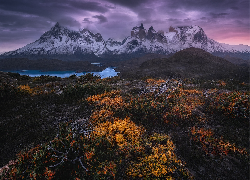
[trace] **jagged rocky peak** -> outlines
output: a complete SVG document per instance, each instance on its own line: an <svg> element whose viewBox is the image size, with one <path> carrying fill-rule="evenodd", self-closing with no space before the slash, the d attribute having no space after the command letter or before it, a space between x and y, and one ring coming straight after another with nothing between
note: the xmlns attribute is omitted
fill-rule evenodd
<svg viewBox="0 0 250 180"><path fill-rule="evenodd" d="M144 29L143 23L142 22L140 27L138 28L143 29Z"/></svg>
<svg viewBox="0 0 250 180"><path fill-rule="evenodd" d="M175 32L177 31L179 38L184 42L198 42L204 44L206 44L208 40L208 39L203 29L200 27L196 25L192 25L194 26L182 26L175 28L170 28L171 32Z"/></svg>
<svg viewBox="0 0 250 180"><path fill-rule="evenodd" d="M71 31L69 30L66 28L65 28L62 26L57 22L50 30L51 31L47 31L45 34L45 35L49 35L54 36L57 38L57 36L62 35L63 35L67 34Z"/></svg>
<svg viewBox="0 0 250 180"><path fill-rule="evenodd" d="M97 42L99 42L104 41L101 34L99 33L93 34L95 33L93 33L89 30L85 28L84 28L81 30L78 31L85 36L89 37L89 36L94 38L96 41Z"/></svg>
<svg viewBox="0 0 250 180"><path fill-rule="evenodd" d="M169 32L173 32L178 33L178 32L174 27L170 26L169 28Z"/></svg>
<svg viewBox="0 0 250 180"><path fill-rule="evenodd" d="M109 38L106 42L107 45L112 46L117 45L121 45L121 42L115 40L111 38Z"/></svg>
<svg viewBox="0 0 250 180"><path fill-rule="evenodd" d="M78 31L83 34L87 32L87 33L91 32L87 29L85 28L82 29Z"/></svg>
<svg viewBox="0 0 250 180"><path fill-rule="evenodd" d="M39 40L41 42L39 43L46 42L49 38L54 37L56 39L60 37L61 37L62 34L64 34L62 27L60 26L58 22L50 29L50 30L46 32L41 36Z"/></svg>
<svg viewBox="0 0 250 180"><path fill-rule="evenodd" d="M135 37L141 39L141 40L146 38L146 33L147 35L146 29L144 29L144 27L142 23L141 22L141 26L137 27L138 26L134 27L133 28L131 32L131 37Z"/></svg>
<svg viewBox="0 0 250 180"><path fill-rule="evenodd" d="M59 28L60 28L60 26L59 22L57 22L54 27Z"/></svg>
<svg viewBox="0 0 250 180"><path fill-rule="evenodd" d="M148 31L147 38L150 40L155 36L156 32L153 27L154 26L151 26Z"/></svg>
<svg viewBox="0 0 250 180"><path fill-rule="evenodd" d="M94 37L97 43L98 42L104 41L101 34L100 33L96 33L94 36Z"/></svg>
<svg viewBox="0 0 250 180"><path fill-rule="evenodd" d="M118 41L117 41L112 38L107 38L109 39L105 42L108 43L122 43Z"/></svg>
<svg viewBox="0 0 250 180"><path fill-rule="evenodd" d="M150 31L154 33L156 33L156 32L153 27L154 26L151 26L148 31Z"/></svg>
<svg viewBox="0 0 250 180"><path fill-rule="evenodd" d="M194 36L194 41L207 43L208 38L207 37L207 36L204 31L201 27L197 26L196 28L199 28L198 32L197 30Z"/></svg>
<svg viewBox="0 0 250 180"><path fill-rule="evenodd" d="M111 38L110 37L107 41L106 39L106 43L111 43L115 42L115 40Z"/></svg>
<svg viewBox="0 0 250 180"><path fill-rule="evenodd" d="M174 40L174 39L183 43L184 44L189 43L189 44L194 42L195 43L199 43L203 45L203 46L207 44L208 43L208 39L203 29L200 27L196 25L191 25L193 26L182 26L174 27L170 26L169 28L169 32L165 34L170 40Z"/></svg>
<svg viewBox="0 0 250 180"><path fill-rule="evenodd" d="M133 30L135 31L138 30L142 29L140 30L144 29L143 23L142 22L140 26L137 26L133 27L132 31Z"/></svg>
<svg viewBox="0 0 250 180"><path fill-rule="evenodd" d="M152 25L148 30L148 32L144 27L142 23L140 26L133 27L132 31L131 32L131 37L134 37L141 40L146 40L162 42L163 44L163 42L167 42L166 37L164 35L164 31L161 30L157 32L153 27Z"/></svg>
<svg viewBox="0 0 250 180"><path fill-rule="evenodd" d="M50 31L55 32L59 32L65 29L65 28L62 27L59 23L58 21L51 29Z"/></svg>
<svg viewBox="0 0 250 180"><path fill-rule="evenodd" d="M159 30L157 33L152 26L151 26L148 31L147 34L147 39L153 41L155 40L159 42L167 42L166 39L165 35L164 37L164 32L163 30Z"/></svg>

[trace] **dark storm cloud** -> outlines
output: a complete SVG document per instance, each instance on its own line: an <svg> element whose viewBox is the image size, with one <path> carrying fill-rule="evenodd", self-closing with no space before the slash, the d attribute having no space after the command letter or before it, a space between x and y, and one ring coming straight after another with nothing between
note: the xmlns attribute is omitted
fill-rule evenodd
<svg viewBox="0 0 250 180"><path fill-rule="evenodd" d="M167 13L168 15L168 12L174 13L175 12L181 11L185 13L187 11L197 11L202 12L208 14L211 12L215 14L221 14L217 12L227 13L233 10L234 11L232 16L236 17L234 18L241 17L249 18L249 1L247 0L237 0L239 1L233 0L176 0L174 1L161 1L162 5L160 8L160 10Z"/></svg>
<svg viewBox="0 0 250 180"><path fill-rule="evenodd" d="M95 18L99 20L99 23L103 23L108 21L106 17L102 15L96 15L92 17Z"/></svg>
<svg viewBox="0 0 250 180"><path fill-rule="evenodd" d="M245 22L249 25L249 0L237 0L239 1L233 0L178 0L170 1L161 0L161 2L158 1L157 3L160 4L158 11L165 15L169 22L173 22L173 25L178 24L182 22L184 23L184 19L190 18L190 22L192 22L203 27L208 27L206 28L211 29L215 26L222 26L225 24L233 26L233 21L239 19ZM223 17L223 21L221 20ZM210 23L213 22L213 24Z"/></svg>
<svg viewBox="0 0 250 180"><path fill-rule="evenodd" d="M155 15L154 10L155 9L149 8L143 8L139 10L138 11L138 16L141 18L146 19L150 19L153 15L154 13Z"/></svg>
<svg viewBox="0 0 250 180"><path fill-rule="evenodd" d="M90 18L84 18L82 22L85 23L91 23L93 22L88 19Z"/></svg>
<svg viewBox="0 0 250 180"><path fill-rule="evenodd" d="M105 4L105 7L111 9L116 9L116 6L115 5L111 6L113 5L109 5Z"/></svg>
<svg viewBox="0 0 250 180"><path fill-rule="evenodd" d="M17 13L22 13L28 15L35 15L35 16L47 18L53 21L57 21L63 17L61 16L65 16L67 15L69 16L73 14L79 14L86 13L86 11L104 13L108 11L109 9L105 7L101 4L97 2L92 2L86 1L88 2L73 0L66 0L62 1L54 0L55 1L48 0L38 1L40 0L35 0L31 1L27 0L0 0L0 11L3 10L10 12Z"/></svg>
<svg viewBox="0 0 250 180"><path fill-rule="evenodd" d="M240 8L236 7L230 7L230 9L234 10L238 10Z"/></svg>
<svg viewBox="0 0 250 180"><path fill-rule="evenodd" d="M20 30L24 28L26 29L29 28L38 29L50 26L50 23L45 20L47 19L40 17L42 18L37 18L37 16L33 16L27 15L26 16L18 14L4 13L0 11L0 18L1 16L0 25L0 29L5 30L13 30L18 29Z"/></svg>
<svg viewBox="0 0 250 180"><path fill-rule="evenodd" d="M13 42L21 40L24 38L29 39L37 38L38 39L41 35L42 34L38 35L35 31L30 31L26 30L28 31L2 31L1 34L0 38L0 42L8 41Z"/></svg>
<svg viewBox="0 0 250 180"><path fill-rule="evenodd" d="M220 9L224 9L226 8L235 6L237 4L241 4L242 1L228 0L176 0L174 1L165 1L171 9L172 8L182 8L192 10L199 9L197 10L202 10L209 9L209 10L213 9L215 10Z"/></svg>
<svg viewBox="0 0 250 180"><path fill-rule="evenodd" d="M107 7L102 6L100 3L96 2L91 2L75 1L69 1L69 5L78 9L92 11L104 13L108 11Z"/></svg>
<svg viewBox="0 0 250 180"><path fill-rule="evenodd" d="M43 30L47 29L53 25L57 22L65 26L78 28L82 25L70 16L73 14L87 14L87 12L93 12L104 13L109 11L109 9L98 2L83 1L73 0L52 0L54 1L48 0L42 0L44 1L36 0L31 1L29 0L0 0L0 29L6 29L13 30L17 29L20 31L24 28L38 28Z"/></svg>
<svg viewBox="0 0 250 180"><path fill-rule="evenodd" d="M249 30L249 0L157 0L69 0L0 0L0 50L5 42L12 42L15 38L19 38L18 43L20 44L22 40L24 45L34 41L41 36L44 31L48 31L57 22L66 27L76 30L83 27L90 28L90 30L101 33L106 38L113 37L122 39L130 34L130 30L135 26L139 26L143 22L146 29L152 26L157 30L168 30L169 26L198 25L208 32L215 36L215 32L219 32L215 37L220 37L219 35L222 31L224 37L230 31L232 37L232 31L248 34Z"/></svg>
<svg viewBox="0 0 250 180"><path fill-rule="evenodd" d="M97 1L73 0L11 0L0 0L0 33L1 41L0 46L1 52L8 47L16 48L16 44L27 44L37 39L46 31L47 31L57 22L64 26L72 28L76 30L80 28L82 24L76 17L80 15L87 18L88 13L94 12L100 14L108 12L110 8L106 7L100 2ZM10 45L14 39L16 40L15 45ZM100 23L106 20L99 17Z"/></svg>
<svg viewBox="0 0 250 180"><path fill-rule="evenodd" d="M149 0L107 0L108 2L112 2L111 3L120 5L132 8L136 7L142 4L147 2Z"/></svg>
<svg viewBox="0 0 250 180"><path fill-rule="evenodd" d="M211 13L209 14L213 17L211 18L225 18L227 14L228 16L228 13L227 13Z"/></svg>
<svg viewBox="0 0 250 180"><path fill-rule="evenodd" d="M60 21L60 24L64 25L62 26L75 27L80 28L81 24L73 18L68 16L64 16L66 17L59 18L58 21L59 23Z"/></svg>

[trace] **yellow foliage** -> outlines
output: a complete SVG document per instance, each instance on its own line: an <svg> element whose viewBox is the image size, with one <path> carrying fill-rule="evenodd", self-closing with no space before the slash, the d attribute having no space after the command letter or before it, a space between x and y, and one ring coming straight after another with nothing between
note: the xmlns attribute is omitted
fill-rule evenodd
<svg viewBox="0 0 250 180"><path fill-rule="evenodd" d="M92 103L97 102L104 98L105 97L110 97L115 96L120 94L120 91L114 90L110 92L104 92L106 93L91 96L87 98L87 101L92 102Z"/></svg>
<svg viewBox="0 0 250 180"><path fill-rule="evenodd" d="M34 96L32 95L47 94L50 92L45 90L44 91L44 86L39 86L32 88L28 85L22 85L18 86L18 87L21 92L24 92L29 93L27 94ZM49 91L51 92L55 91L53 90Z"/></svg>
<svg viewBox="0 0 250 180"><path fill-rule="evenodd" d="M114 118L114 122L107 121L103 123L98 124L94 129L93 133L91 134L95 137L103 137L107 138L110 142L112 145L116 144L122 148L125 145L133 145L139 142L141 138L142 134L146 131L143 128L138 126L134 123L127 117L128 118L126 118L122 120L118 118Z"/></svg>
<svg viewBox="0 0 250 180"><path fill-rule="evenodd" d="M114 116L114 112L116 109L129 107L129 103L125 102L118 90L88 97L87 101L95 105L95 109L90 118L91 123L94 125L93 131L91 133L91 138L96 139L103 138L109 141L113 148L117 148L117 154L122 153L126 158L134 156L129 151L141 154L133 159L131 164L127 166L125 170L128 176L138 178L146 177L147 178L159 178L163 177L166 179L172 179L172 173L179 170L181 174L188 174L184 168L184 166L180 160L178 160L174 152L175 147L169 136L162 134L154 134L148 138L145 138L145 129L142 127L137 125L127 117L123 119ZM148 79L147 82L151 85L160 85L166 81L162 80L158 80ZM180 96L186 95L186 96L201 92L191 91L186 92L181 90ZM112 170L108 170L107 165L104 166L106 167L97 174L105 174L109 172L115 172ZM151 107L158 107L161 103L153 101L149 103ZM147 152L145 144L152 149L152 152ZM192 103L197 100L190 97L189 101ZM191 112L190 108L195 107L191 106L192 107L186 107L186 111ZM139 105L144 107L143 100ZM133 102L130 98L130 103ZM153 141L155 145L153 146Z"/></svg>
<svg viewBox="0 0 250 180"><path fill-rule="evenodd" d="M25 85L21 85L18 87L20 90L21 91L26 92L30 94L34 93L33 92L31 88L29 87L31 86Z"/></svg>
<svg viewBox="0 0 250 180"><path fill-rule="evenodd" d="M146 81L150 87L151 86L158 85L158 86L166 82L165 80L161 79L158 80L154 79L147 79Z"/></svg>
<svg viewBox="0 0 250 180"><path fill-rule="evenodd" d="M164 135L168 140L166 144L162 145L160 144L156 144L156 146L152 147L152 154L146 156L141 158L139 158L138 163L133 163L129 168L127 174L130 176L135 177L156 178L161 178L163 177L167 179L172 179L171 175L172 175L173 172L178 171L182 171L184 170L184 166L180 160L178 160L174 152L175 147L173 143L168 136ZM149 139L154 140L155 140L161 137L157 134L153 134L155 135Z"/></svg>
<svg viewBox="0 0 250 180"><path fill-rule="evenodd" d="M100 122L105 122L107 120L112 121L113 119L113 113L114 115L113 111L112 111L108 109L99 109L101 110L97 110L93 112L90 118L90 119L93 124L102 123Z"/></svg>

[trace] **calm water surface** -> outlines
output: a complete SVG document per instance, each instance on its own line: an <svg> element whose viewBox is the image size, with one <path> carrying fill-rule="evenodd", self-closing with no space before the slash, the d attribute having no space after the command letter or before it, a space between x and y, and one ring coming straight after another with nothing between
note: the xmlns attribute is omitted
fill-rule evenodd
<svg viewBox="0 0 250 180"><path fill-rule="evenodd" d="M68 77L75 74L75 75L80 76L89 73L93 73L94 75L98 75L102 78L111 77L117 76L119 72L116 72L114 68L110 67L109 67L100 72L85 72L77 73L74 71L50 71L42 72L39 70L30 70L12 71L7 71L10 72L19 73L21 75L27 75L31 77L34 77L44 75L55 76L63 78Z"/></svg>

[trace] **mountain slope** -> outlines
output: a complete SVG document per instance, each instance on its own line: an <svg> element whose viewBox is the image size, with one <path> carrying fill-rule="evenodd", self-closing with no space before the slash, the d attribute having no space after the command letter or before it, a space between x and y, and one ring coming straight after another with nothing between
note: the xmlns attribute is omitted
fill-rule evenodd
<svg viewBox="0 0 250 180"><path fill-rule="evenodd" d="M234 78L244 80L248 80L248 75L247 68L241 68L222 58L214 56L211 54L201 49L195 48L190 48L183 50L179 51L169 58L159 58L148 60L144 62L137 68L132 69L128 70L120 69L122 77L128 77L132 78L149 76L154 77L159 77L164 78L169 77L195 78L210 79L217 79Z"/></svg>

